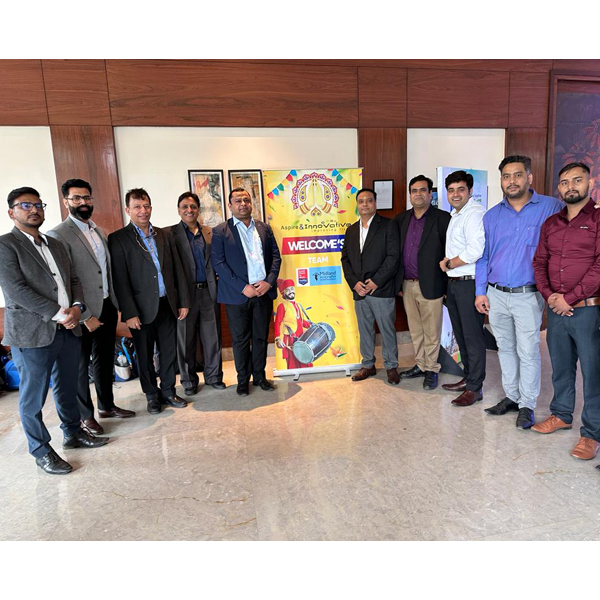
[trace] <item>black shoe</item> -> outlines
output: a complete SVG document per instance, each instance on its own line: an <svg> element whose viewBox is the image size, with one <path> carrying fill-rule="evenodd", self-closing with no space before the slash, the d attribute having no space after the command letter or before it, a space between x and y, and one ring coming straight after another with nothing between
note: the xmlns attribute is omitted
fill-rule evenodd
<svg viewBox="0 0 600 600"><path fill-rule="evenodd" d="M71 465L60 457L52 448L47 454L40 458L35 459L37 466L47 473L59 475L70 473L73 469Z"/></svg>
<svg viewBox="0 0 600 600"><path fill-rule="evenodd" d="M272 382L266 379L262 379L262 380L258 382L254 382L253 385L256 386L260 387L263 391L273 391L277 388L276 387Z"/></svg>
<svg viewBox="0 0 600 600"><path fill-rule="evenodd" d="M181 398L176 395L163 395L163 403L175 408L183 408L187 406L187 401Z"/></svg>
<svg viewBox="0 0 600 600"><path fill-rule="evenodd" d="M147 409L150 414L159 414L162 409L161 401L157 395L147 395Z"/></svg>
<svg viewBox="0 0 600 600"><path fill-rule="evenodd" d="M91 435L82 429L81 428L78 432L64 439L63 444L63 448L67 449L78 448L95 448L100 447L108 443L109 438L105 437L98 437Z"/></svg>
<svg viewBox="0 0 600 600"><path fill-rule="evenodd" d="M528 408L520 408L517 418L516 423L516 427L520 429L528 429L532 427L535 423L534 418L534 411Z"/></svg>
<svg viewBox="0 0 600 600"><path fill-rule="evenodd" d="M227 385L222 381L218 381L218 382L207 384L217 390L223 390L227 388Z"/></svg>
<svg viewBox="0 0 600 600"><path fill-rule="evenodd" d="M419 367L415 365L415 366L408 370L399 373L400 379L404 379L421 377L425 377L426 371L421 371Z"/></svg>
<svg viewBox="0 0 600 600"><path fill-rule="evenodd" d="M195 387L192 387L184 389L184 392L186 396L192 396L197 394L198 392L198 386L193 386Z"/></svg>
<svg viewBox="0 0 600 600"><path fill-rule="evenodd" d="M243 384L238 384L236 391L237 395L242 396L248 396L249 394L249 385L250 384L247 383Z"/></svg>
<svg viewBox="0 0 600 600"><path fill-rule="evenodd" d="M428 390L432 390L438 387L438 373L430 371L425 371L425 378L423 384L423 389Z"/></svg>
<svg viewBox="0 0 600 600"><path fill-rule="evenodd" d="M506 414L507 412L519 410L518 404L506 397L499 402L495 405L491 407L484 409L486 413L497 416Z"/></svg>

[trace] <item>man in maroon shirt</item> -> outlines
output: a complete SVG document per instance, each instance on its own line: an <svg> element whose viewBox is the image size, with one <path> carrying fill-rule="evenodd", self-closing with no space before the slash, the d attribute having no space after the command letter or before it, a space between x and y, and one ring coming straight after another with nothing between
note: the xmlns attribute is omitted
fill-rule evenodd
<svg viewBox="0 0 600 600"><path fill-rule="evenodd" d="M583 163L571 163L560 169L558 186L559 194L566 205L564 209L547 219L542 227L539 244L533 263L537 288L549 304L547 339L553 370L554 397L550 405L551 417L532 427L535 432L548 434L563 429L571 429L575 404L575 384L577 364L579 359L583 379L584 405L582 416L581 438L571 453L573 457L584 460L594 459L600 447L600 369L598 363L600 352L600 211L596 210L590 196L591 184L589 167Z"/></svg>

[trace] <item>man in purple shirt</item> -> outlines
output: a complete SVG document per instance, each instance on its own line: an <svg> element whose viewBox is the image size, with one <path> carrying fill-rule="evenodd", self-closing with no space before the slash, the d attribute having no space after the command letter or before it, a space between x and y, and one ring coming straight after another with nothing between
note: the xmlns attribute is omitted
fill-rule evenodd
<svg viewBox="0 0 600 600"><path fill-rule="evenodd" d="M521 429L529 429L534 423L534 411L540 388L541 362L539 347L542 316L544 301L535 284L532 260L539 241L540 229L546 219L562 209L562 203L556 198L539 195L532 189L531 158L524 156L507 156L499 165L504 196L500 203L486 212L483 221L486 238L484 252L476 266L476 307L479 312L487 314L497 343L505 397L496 405L485 410L490 415L503 415L510 411L518 411L516 426Z"/></svg>
<svg viewBox="0 0 600 600"><path fill-rule="evenodd" d="M584 460L594 459L600 447L600 370L597 365L600 352L600 212L596 211L590 196L591 184L589 167L583 163L571 163L562 168L559 174L558 192L567 206L549 219L542 226L539 245L533 263L538 289L549 305L547 339L553 371L554 397L550 405L551 417L531 428L536 432L546 434L565 429L571 429L575 404L575 384L578 359L581 366L584 394L584 403L579 441L571 453L573 457Z"/></svg>

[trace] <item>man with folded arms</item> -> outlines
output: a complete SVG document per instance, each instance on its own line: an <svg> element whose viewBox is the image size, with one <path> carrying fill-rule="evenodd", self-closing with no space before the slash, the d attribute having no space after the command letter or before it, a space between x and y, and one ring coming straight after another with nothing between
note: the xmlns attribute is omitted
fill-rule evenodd
<svg viewBox="0 0 600 600"><path fill-rule="evenodd" d="M495 406L485 409L490 415L503 415L510 411L518 411L516 426L520 429L529 429L534 423L534 411L540 390L541 360L539 346L544 301L535 284L532 260L539 241L540 228L546 219L562 209L562 203L556 198L540 195L532 189L531 158L516 155L504 158L499 166L504 196L500 203L488 210L483 219L485 234L485 251L476 266L476 293L475 304L478 311L487 314L497 343L505 397Z"/></svg>
<svg viewBox="0 0 600 600"><path fill-rule="evenodd" d="M485 235L482 221L485 211L481 203L472 198L473 186L473 176L465 171L457 171L449 174L445 181L448 200L452 207L450 224L446 236L446 256L440 263L440 269L448 274L448 289L446 302L452 325L459 347L464 370L464 377L458 383L441 385L446 390L463 392L451 402L456 406L469 406L483 399L482 386L485 378L486 350L484 331L484 315L475 309L475 264L482 255L485 244Z"/></svg>
<svg viewBox="0 0 600 600"><path fill-rule="evenodd" d="M538 248L534 260L535 278L539 291L549 304L547 340L553 371L554 397L550 405L551 416L531 429L545 435L563 429L571 429L575 404L575 385L577 365L579 359L583 379L584 401L580 439L570 455L581 460L594 459L600 447L600 369L598 363L600 352L600 213L594 207L594 201L590 199L591 184L589 167L583 163L571 163L560 169L558 191L566 206L561 211L548 219L543 225Z"/></svg>

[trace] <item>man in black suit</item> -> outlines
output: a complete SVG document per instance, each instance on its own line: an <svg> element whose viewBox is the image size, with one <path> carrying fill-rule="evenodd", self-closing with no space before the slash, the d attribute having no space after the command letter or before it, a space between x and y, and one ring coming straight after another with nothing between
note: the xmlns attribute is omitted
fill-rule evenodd
<svg viewBox="0 0 600 600"><path fill-rule="evenodd" d="M181 221L170 228L189 284L190 311L184 320L179 320L177 324L177 350L180 378L185 394L189 396L194 395L198 392L199 379L196 370L196 351L199 339L204 351L204 379L206 384L221 391L227 387L223 382L221 343L220 306L217 302L217 286L216 277L210 258L211 254L212 228L202 225L198 222L200 202L198 196L191 192L185 192L178 198L178 211Z"/></svg>
<svg viewBox="0 0 600 600"><path fill-rule="evenodd" d="M377 322L382 338L382 351L388 382L395 385L399 383L398 367L398 352L395 325L396 274L398 267L400 252L398 232L396 222L376 214L376 194L373 189L363 188L357 193L356 197L359 220L348 228L345 234L341 260L345 278L353 293L359 330L362 367L352 378L353 381L361 381L376 374L374 350L375 344L375 322Z"/></svg>
<svg viewBox="0 0 600 600"><path fill-rule="evenodd" d="M219 278L217 302L225 302L231 336L238 382L237 395L244 396L249 395L249 381L252 374L254 385L270 392L276 388L266 377L265 370L267 354L268 336L273 304L277 291L275 287L281 264L281 258L275 238L269 225L252 219L252 201L250 195L242 188L234 188L229 195L229 207L233 217L213 229L211 256L214 268Z"/></svg>
<svg viewBox="0 0 600 600"><path fill-rule="evenodd" d="M176 319L183 320L187 316L190 305L186 278L170 231L151 227L150 218L152 209L150 196L143 188L129 190L126 195L126 211L131 221L127 226L109 235L108 242L112 260L112 272L115 291L123 319L131 330L138 359L138 368L142 389L148 401L148 413L160 413L162 403L178 408L186 407L187 403L175 394L176 374ZM153 360L155 342L159 349L161 388L159 394Z"/></svg>
<svg viewBox="0 0 600 600"><path fill-rule="evenodd" d="M396 216L399 230L401 257L397 277L397 283L403 298L416 359L416 366L400 374L400 379L424 377L423 389L430 390L437 388L440 368L438 361L443 313L443 300L447 286L447 275L439 269L439 263L445 257L446 232L451 218L449 213L431 206L433 181L424 175L418 175L409 182L409 191L412 208Z"/></svg>

